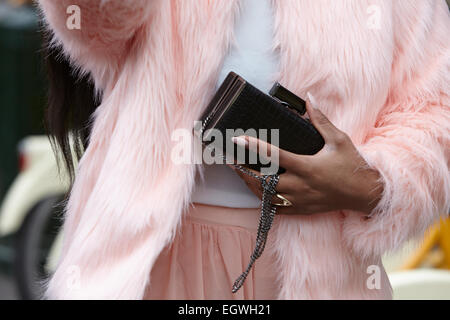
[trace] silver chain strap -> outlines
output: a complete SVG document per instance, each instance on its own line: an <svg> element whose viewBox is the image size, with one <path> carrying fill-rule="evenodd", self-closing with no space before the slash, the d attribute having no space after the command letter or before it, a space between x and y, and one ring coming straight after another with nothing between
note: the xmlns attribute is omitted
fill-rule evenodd
<svg viewBox="0 0 450 320"><path fill-rule="evenodd" d="M237 164L231 163L236 169L260 181L262 189L262 198L259 221L257 231L256 242L254 250L250 257L250 261L244 272L237 278L232 287L232 293L236 293L243 285L251 269L255 262L262 254L266 244L269 231L271 229L277 209L277 207L272 204L272 198L276 193L276 187L280 178L278 174L258 176L243 166ZM200 137L203 137L203 133L212 115L210 114L204 121L200 133ZM221 156L225 161L227 163L225 154Z"/></svg>
<svg viewBox="0 0 450 320"><path fill-rule="evenodd" d="M233 285L232 290L233 293L237 292L243 284L249 272L256 260L262 255L267 241L268 233L271 228L277 209L277 207L272 204L272 197L276 194L276 190L275 190L279 180L279 174L257 176L252 172L245 168L239 165L233 164L234 167L260 181L263 192L262 195L262 200L260 212L260 217L257 231L256 244L253 252L250 258L250 261L246 269L237 279Z"/></svg>

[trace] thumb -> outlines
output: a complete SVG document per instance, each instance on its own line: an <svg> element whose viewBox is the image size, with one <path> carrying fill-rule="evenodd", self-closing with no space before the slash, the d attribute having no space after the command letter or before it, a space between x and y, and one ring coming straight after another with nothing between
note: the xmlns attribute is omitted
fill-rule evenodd
<svg viewBox="0 0 450 320"><path fill-rule="evenodd" d="M317 102L313 96L308 91L307 96L307 102L306 106L307 112L311 121L314 126L320 133L324 139L326 143L331 142L333 138L339 131L334 125L318 108Z"/></svg>

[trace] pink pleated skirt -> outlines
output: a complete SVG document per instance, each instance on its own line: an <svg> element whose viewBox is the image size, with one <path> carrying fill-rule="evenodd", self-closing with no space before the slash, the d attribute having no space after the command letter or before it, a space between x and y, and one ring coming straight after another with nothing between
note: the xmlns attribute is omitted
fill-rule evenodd
<svg viewBox="0 0 450 320"><path fill-rule="evenodd" d="M150 300L157 299L164 300L181 299L185 300L198 299L202 300L217 299L233 300L252 299L276 299L278 289L274 267L275 263L274 257L266 248L272 244L270 235L264 252L261 257L257 259L244 284L237 293L232 293L231 288L236 279L246 268L255 245L257 227L260 213L259 209L230 208L200 204L196 203L184 216L182 225L173 242L165 247L154 264L144 298Z"/></svg>

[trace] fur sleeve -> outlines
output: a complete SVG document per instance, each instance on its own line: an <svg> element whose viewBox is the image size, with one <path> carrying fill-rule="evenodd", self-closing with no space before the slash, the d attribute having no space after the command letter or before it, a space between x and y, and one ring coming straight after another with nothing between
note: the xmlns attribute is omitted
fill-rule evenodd
<svg viewBox="0 0 450 320"><path fill-rule="evenodd" d="M151 0L38 0L39 8L47 29L52 35L52 46L62 46L64 54L69 58L81 72L91 72L95 76L101 77L106 72L116 67L122 54L126 53L128 42L133 36L135 32L148 18L155 1ZM79 15L79 25L73 26L74 20L74 15ZM80 11L75 12L73 8Z"/></svg>
<svg viewBox="0 0 450 320"><path fill-rule="evenodd" d="M368 219L362 218L360 213L348 212L344 224L344 240L357 254L366 257L378 256L387 251L396 249L406 240L414 236L420 235L441 215L447 214L450 208L450 188L449 165L450 143L450 51L448 39L450 32L450 20L448 8L444 0L433 0L407 1L395 2L394 22L396 42L390 92L386 103L365 144L357 148L370 166L379 170L384 187L382 198Z"/></svg>

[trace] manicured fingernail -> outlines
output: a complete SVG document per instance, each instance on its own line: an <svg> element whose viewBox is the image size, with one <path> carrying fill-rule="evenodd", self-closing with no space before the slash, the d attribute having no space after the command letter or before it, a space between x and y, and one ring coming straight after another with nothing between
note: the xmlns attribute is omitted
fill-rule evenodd
<svg viewBox="0 0 450 320"><path fill-rule="evenodd" d="M240 137L232 137L232 141L236 144L245 148L246 147L248 146L248 142L245 138L238 136Z"/></svg>
<svg viewBox="0 0 450 320"><path fill-rule="evenodd" d="M311 106L315 109L319 108L317 106L317 102L313 95L309 92L307 92L307 95L309 102L310 100Z"/></svg>

